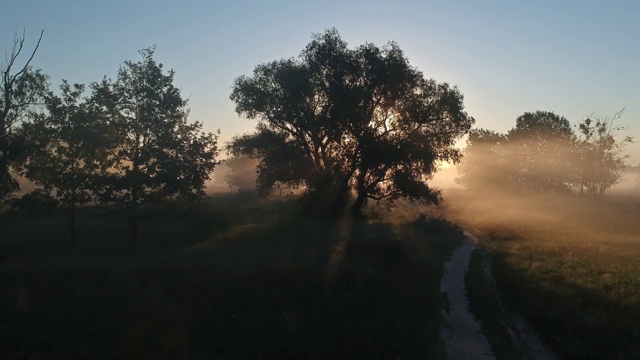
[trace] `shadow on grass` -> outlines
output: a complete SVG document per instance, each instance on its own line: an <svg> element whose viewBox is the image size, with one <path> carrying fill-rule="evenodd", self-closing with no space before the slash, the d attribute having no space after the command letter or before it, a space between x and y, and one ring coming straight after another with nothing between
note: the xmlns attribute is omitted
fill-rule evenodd
<svg viewBox="0 0 640 360"><path fill-rule="evenodd" d="M433 358L439 354L437 336L441 303L439 285L444 259L462 239L461 231L445 221L422 218L418 222L388 223L379 221L355 224L349 228L344 254L334 276L328 276L328 263L335 245L335 228L344 224L307 218L298 214L288 202L240 201L230 195L197 205L166 204L145 211L139 244L129 244L122 221L109 209L87 210L83 213L77 248L66 247L64 228L58 229L56 218L24 219L7 224L13 240L0 245L10 252L0 264L0 351L1 357L68 357L209 358L231 359L244 358L286 359L351 358Z"/></svg>

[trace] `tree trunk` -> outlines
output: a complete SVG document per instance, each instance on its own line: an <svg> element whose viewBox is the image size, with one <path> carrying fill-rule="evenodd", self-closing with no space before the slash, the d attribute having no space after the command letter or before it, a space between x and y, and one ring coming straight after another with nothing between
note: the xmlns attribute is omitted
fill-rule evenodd
<svg viewBox="0 0 640 360"><path fill-rule="evenodd" d="M365 183L366 176L368 169L366 168L361 168L357 178L357 197L351 208L351 215L354 220L358 220L360 217L362 208L366 202L367 198L367 189Z"/></svg>
<svg viewBox="0 0 640 360"><path fill-rule="evenodd" d="M71 202L69 212L70 237L70 244L75 247L76 239L76 203L75 199L72 199Z"/></svg>
<svg viewBox="0 0 640 360"><path fill-rule="evenodd" d="M138 241L138 225L137 202L133 202L130 206L129 211L129 231L130 241L134 243Z"/></svg>
<svg viewBox="0 0 640 360"><path fill-rule="evenodd" d="M366 193L365 191L359 189L357 197L351 208L351 215L354 220L359 219L361 210L367 198Z"/></svg>
<svg viewBox="0 0 640 360"><path fill-rule="evenodd" d="M348 197L349 197L349 176L344 176L342 180L339 184L331 184L335 187L333 189L329 188L328 194L334 198L330 201L329 209L329 213L330 217L336 219L340 217L344 212Z"/></svg>

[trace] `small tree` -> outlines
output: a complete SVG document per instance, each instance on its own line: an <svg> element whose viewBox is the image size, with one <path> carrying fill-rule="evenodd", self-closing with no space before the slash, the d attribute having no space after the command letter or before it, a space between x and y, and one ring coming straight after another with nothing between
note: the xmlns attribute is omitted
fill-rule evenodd
<svg viewBox="0 0 640 360"><path fill-rule="evenodd" d="M33 69L30 65L39 47L44 32L41 32L36 45L24 63L20 66L19 59L24 49L25 36L15 36L11 49L6 55L5 61L0 64L0 192L0 206L6 201L11 194L19 189L19 185L15 175L22 159L24 159L25 135L20 129L18 125L28 117L34 106L41 103L46 93L48 86L48 78L40 69Z"/></svg>
<svg viewBox="0 0 640 360"><path fill-rule="evenodd" d="M116 132L117 142L110 155L115 164L102 184L102 195L104 200L125 205L128 210L131 241L137 241L138 209L140 205L152 201L176 196L191 197L203 195L206 180L219 162L215 159L219 152L217 145L218 134L202 132L202 123L187 123L187 101L181 98L179 89L173 85L174 70L164 73L163 66L154 60L154 48L140 50L142 60L138 62L127 61L120 67L116 81L105 80L93 85L94 99L101 107Z"/></svg>
<svg viewBox="0 0 640 360"><path fill-rule="evenodd" d="M595 197L602 198L606 190L619 182L622 178L621 170L625 167L624 160L630 156L624 153L624 147L634 141L632 137L626 136L621 139L617 138L617 133L625 128L613 124L620 119L625 109L623 109L610 117L599 117L587 118L577 125L579 131L580 177L580 193L589 192Z"/></svg>
<svg viewBox="0 0 640 360"><path fill-rule="evenodd" d="M61 95L57 96L52 93L46 98L47 115L40 118L27 126L30 141L35 145L28 162L26 175L31 180L53 194L57 199L68 207L70 224L70 242L74 245L76 236L75 227L76 205L88 202L92 199L97 177L105 174L110 165L108 151L111 147L113 138L105 118L90 102L80 99L86 86L77 84L71 86L64 80L60 87Z"/></svg>
<svg viewBox="0 0 640 360"><path fill-rule="evenodd" d="M455 141L469 130L474 121L464 110L462 94L454 87L425 78L422 73L410 65L402 50L393 42L381 48L369 43L350 50L334 28L315 36L298 58L277 61L257 66L252 77L242 76L236 79L231 96L239 115L259 121L256 132L235 138L231 145L232 152L259 158L258 185L261 192L266 193L277 183L292 185L304 184L313 208L327 208L335 216L343 207L351 190L357 194L351 207L352 215L357 216L367 199L406 198L437 202L440 194L425 182L436 170L438 160L459 161L459 151L454 147Z"/></svg>

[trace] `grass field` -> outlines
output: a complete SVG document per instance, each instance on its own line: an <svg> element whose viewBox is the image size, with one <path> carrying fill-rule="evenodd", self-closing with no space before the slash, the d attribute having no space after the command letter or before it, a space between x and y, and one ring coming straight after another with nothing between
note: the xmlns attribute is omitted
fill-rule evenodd
<svg viewBox="0 0 640 360"><path fill-rule="evenodd" d="M447 215L478 235L490 256L498 288L508 306L522 314L562 358L589 359L640 359L640 209L637 198L626 194L611 195L602 202L587 198L581 199L576 196L518 197L476 196L462 190L448 194Z"/></svg>
<svg viewBox="0 0 640 360"><path fill-rule="evenodd" d="M68 246L66 222L62 214L7 216L0 219L0 358L219 358L308 359L331 358L434 358L442 356L438 336L441 303L439 285L444 259L461 240L461 231L444 220L419 218L412 208L395 208L392 217L373 211L364 223L333 222L304 217L298 213L294 201L271 201L227 195L210 198L198 204L164 203L143 210L139 244L129 244L126 225L117 210L85 208L79 212L77 246Z"/></svg>

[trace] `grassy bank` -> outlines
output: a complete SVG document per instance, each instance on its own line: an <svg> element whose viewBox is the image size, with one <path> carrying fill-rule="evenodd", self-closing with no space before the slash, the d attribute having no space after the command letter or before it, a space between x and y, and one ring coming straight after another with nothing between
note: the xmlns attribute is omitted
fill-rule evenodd
<svg viewBox="0 0 640 360"><path fill-rule="evenodd" d="M195 205L168 203L143 210L139 244L129 244L125 225L116 209L81 209L78 220L78 243L74 248L67 245L66 220L59 214L21 216L1 219L0 253L0 357L46 357L220 358L225 359L250 358L419 358L439 356L438 336L440 300L439 285L444 260L461 238L460 231L443 220L419 218L412 209L396 209L393 216L369 214L371 220L356 224L317 220L300 215L293 202L260 200L227 195L216 197Z"/></svg>
<svg viewBox="0 0 640 360"><path fill-rule="evenodd" d="M636 209L636 199L628 196L612 196L602 202L567 196L513 198L481 197L462 192L449 194L448 215L478 234L490 256L499 292L504 293L505 303L522 314L549 344L564 358L597 359L609 358L626 359L640 359L640 254L640 217Z"/></svg>

